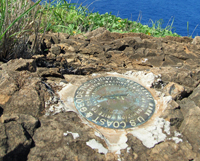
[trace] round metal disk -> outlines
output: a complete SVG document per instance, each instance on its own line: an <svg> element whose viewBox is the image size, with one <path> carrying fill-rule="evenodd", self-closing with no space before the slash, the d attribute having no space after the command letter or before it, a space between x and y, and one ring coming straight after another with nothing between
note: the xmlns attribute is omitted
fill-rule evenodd
<svg viewBox="0 0 200 161"><path fill-rule="evenodd" d="M133 128L146 122L153 114L155 110L155 102L150 92L145 88L139 84L131 80L123 78L117 77L100 77L88 81L80 86L75 92L74 101L76 107L80 114L88 120L100 126L108 128L119 129Z"/></svg>

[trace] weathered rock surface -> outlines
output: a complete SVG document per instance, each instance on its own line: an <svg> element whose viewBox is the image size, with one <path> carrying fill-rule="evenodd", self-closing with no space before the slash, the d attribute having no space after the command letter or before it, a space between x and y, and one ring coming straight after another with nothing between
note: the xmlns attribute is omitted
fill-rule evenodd
<svg viewBox="0 0 200 161"><path fill-rule="evenodd" d="M12 60L7 63L2 65L2 69L0 72L0 78L1 76L0 84L0 103L3 109L5 114L13 114L17 113L24 114L29 114L33 116L37 116L45 114L44 113L44 102L46 98L46 101L49 95L49 94L45 85L42 81L42 79L38 76L36 72L32 73L32 71L36 71L36 67L35 62L34 60L29 60L15 59L17 60Z"/></svg>
<svg viewBox="0 0 200 161"><path fill-rule="evenodd" d="M40 46L42 52L41 55L35 55L30 59L17 59L11 60L7 63L0 63L0 127L0 160L22 161L29 160L104 160L149 160L153 161L160 160L164 161L173 160L192 160L196 161L200 160L200 141L199 137L200 131L200 100L199 102L200 94L200 49L199 36L194 39L185 37L181 38L168 37L162 38L155 38L143 34L129 33L123 34L115 33L111 33L104 28L100 28L96 30L82 35L72 36L60 33L46 34L42 39ZM96 73L100 75L105 72L113 72L124 73L127 71L140 71L151 72L160 77L152 84L151 88L155 89L161 95L168 96L170 101L166 102L167 106L160 116L165 120L170 122L170 134L165 140L157 143L154 147L150 148L146 147L140 140L129 133L127 137L126 143L128 147L121 149L120 154L112 153L109 149L108 144L104 137L97 136L93 128L83 123L76 113L64 111L55 115L45 116L44 114L52 104L63 105L56 91L62 88L61 84L75 83L78 78L78 80L91 78L91 74ZM103 151L96 149L92 149L89 145L89 141L101 144ZM31 35L29 39L30 46L34 44L35 35Z"/></svg>
<svg viewBox="0 0 200 161"><path fill-rule="evenodd" d="M19 115L13 114L14 115L5 114L1 120L0 127L1 125L0 132L0 156L1 160L11 160L16 161L20 160L23 161L27 160L27 156L30 150L30 148L34 146L34 142L32 138L36 129L40 126L40 124L39 120L30 115L20 114Z"/></svg>
<svg viewBox="0 0 200 161"><path fill-rule="evenodd" d="M185 116L180 128L180 130L187 138L190 144L193 145L193 150L196 152L200 153L200 148L199 150L200 144L199 136L200 130L199 131L200 125L199 126L200 116L200 100L199 102L200 94L200 86L198 86L188 98L184 98L180 103L181 110L184 116Z"/></svg>
<svg viewBox="0 0 200 161"><path fill-rule="evenodd" d="M132 155L127 155L125 152L125 157L122 158L125 160L148 160L155 161L160 160L158 161L175 160L190 160L194 158L196 158L196 154L192 151L192 146L188 143L187 142L178 144L170 141L166 141L162 143L155 146L154 148L150 149L147 148L143 146L141 142L136 138L131 135L128 135L129 141L128 139L128 143L131 147L131 151Z"/></svg>
<svg viewBox="0 0 200 161"><path fill-rule="evenodd" d="M31 151L28 156L28 160L32 161L33 160L41 160L45 157L45 160L78 160L82 161L87 160L105 160L105 155L99 153L95 150L86 145L86 142L93 139L102 144L106 147L105 141L94 135L94 129L88 126L86 126L81 122L76 113L72 112L68 112L66 113L61 113L57 115L48 117L47 118L43 117L40 121L41 121L41 126L34 135L33 140L35 140L35 147Z"/></svg>

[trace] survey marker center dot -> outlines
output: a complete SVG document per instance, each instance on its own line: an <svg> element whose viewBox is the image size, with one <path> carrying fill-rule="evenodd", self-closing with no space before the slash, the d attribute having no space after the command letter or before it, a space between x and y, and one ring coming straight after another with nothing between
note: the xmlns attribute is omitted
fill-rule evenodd
<svg viewBox="0 0 200 161"><path fill-rule="evenodd" d="M74 102L77 109L79 113L89 121L90 121L97 125L108 128L117 129L121 129L132 128L140 125L144 123L150 119L153 114L155 110L155 103L154 99L149 91L141 85L129 79L118 77L113 77L110 76L106 77L101 77L90 80L82 84L76 91L74 97Z"/></svg>

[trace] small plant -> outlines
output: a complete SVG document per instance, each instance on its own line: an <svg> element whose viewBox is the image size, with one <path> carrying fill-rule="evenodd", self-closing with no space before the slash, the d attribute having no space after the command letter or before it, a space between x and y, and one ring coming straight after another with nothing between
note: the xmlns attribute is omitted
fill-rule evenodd
<svg viewBox="0 0 200 161"><path fill-rule="evenodd" d="M25 35L29 33L33 32L33 26L37 23L36 20L36 14L38 10L39 9L35 7L39 5L39 4L41 0L40 0L31 6L30 4L31 3L26 0L1 0L0 5L1 3L0 12L0 49L1 47L0 54L0 60L7 61L12 58L18 56L15 54L23 52L26 45L26 43L22 40L25 40ZM33 9L37 9L34 12Z"/></svg>
<svg viewBox="0 0 200 161"><path fill-rule="evenodd" d="M189 22L187 22L187 31L188 35L187 36L192 38L192 36L194 32L198 26L198 23L196 26L193 31L191 35L189 33Z"/></svg>
<svg viewBox="0 0 200 161"><path fill-rule="evenodd" d="M172 28L174 20L173 18L171 25L168 25L164 28L162 28L163 21L161 18L160 20L153 22L153 20L150 20L152 28L151 26L148 31L149 35L156 37L161 37L170 36L174 36L179 37L179 35L175 33L172 32L173 26Z"/></svg>

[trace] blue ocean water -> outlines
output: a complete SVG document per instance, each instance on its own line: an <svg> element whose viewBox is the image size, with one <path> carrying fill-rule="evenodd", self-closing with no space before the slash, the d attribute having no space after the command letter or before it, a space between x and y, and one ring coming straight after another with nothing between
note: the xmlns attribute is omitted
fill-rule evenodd
<svg viewBox="0 0 200 161"><path fill-rule="evenodd" d="M162 29L169 25L173 22L173 31L177 33L182 36L190 36L194 37L200 34L200 0L95 0L66 0L67 2L74 3L82 4L84 6L88 6L88 9L94 12L99 12L101 15L107 12L122 18L123 19L128 18L129 20L138 21L144 25L151 25L151 20L154 22L162 18L163 22ZM189 22L189 29L188 31L187 24ZM174 23L173 21L174 18Z"/></svg>

